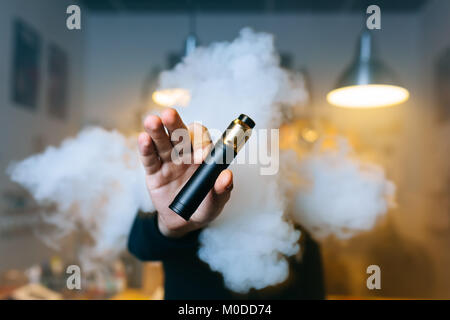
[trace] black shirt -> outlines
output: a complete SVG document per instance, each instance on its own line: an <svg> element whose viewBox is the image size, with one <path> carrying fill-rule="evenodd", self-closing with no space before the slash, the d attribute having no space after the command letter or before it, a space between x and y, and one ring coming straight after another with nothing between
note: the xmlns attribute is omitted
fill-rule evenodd
<svg viewBox="0 0 450 320"><path fill-rule="evenodd" d="M320 253L318 245L302 230L303 240L301 245L303 253L300 263L296 258L289 258L290 266L289 277L284 283L261 290L252 290L247 294L236 294L225 287L222 275L211 270L208 265L200 260L197 255L199 245L198 237L201 230L194 231L181 238L168 238L161 234L158 227L156 215L143 215L139 214L134 221L128 241L128 250L139 259L145 261L162 261L165 275L165 299L307 299L324 299L324 288Z"/></svg>

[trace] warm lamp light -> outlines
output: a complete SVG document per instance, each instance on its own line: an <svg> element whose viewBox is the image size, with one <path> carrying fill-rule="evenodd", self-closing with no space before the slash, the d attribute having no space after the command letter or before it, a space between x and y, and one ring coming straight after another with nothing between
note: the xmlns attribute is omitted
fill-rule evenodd
<svg viewBox="0 0 450 320"><path fill-rule="evenodd" d="M156 104L167 107L178 106L185 107L189 104L191 96L190 95L189 90L181 88L171 88L167 89L158 90L154 91L152 95L152 99Z"/></svg>
<svg viewBox="0 0 450 320"><path fill-rule="evenodd" d="M331 91L327 96L327 101L331 104L339 107L356 108L378 108L391 106L405 102L409 97L409 91L399 86L389 85L384 85L370 84L368 85L358 85L339 88Z"/></svg>
<svg viewBox="0 0 450 320"><path fill-rule="evenodd" d="M191 97L189 90L181 88L168 88L154 91L152 95L152 100L157 104L161 106L167 107L178 106L184 107L188 106L190 101ZM194 33L191 33L186 39L185 43L184 56L187 56L192 53L195 49L197 45L197 38Z"/></svg>
<svg viewBox="0 0 450 320"><path fill-rule="evenodd" d="M367 31L361 35L357 53L354 61L339 79L335 89L329 92L327 96L327 101L331 104L339 107L354 108L376 108L396 105L405 102L409 97L409 91L398 84L392 71L385 65L374 57L373 52L373 46L371 34Z"/></svg>
<svg viewBox="0 0 450 320"><path fill-rule="evenodd" d="M188 106L191 98L191 95L189 90L182 88L167 88L154 91L152 95L152 100L157 104L161 106L167 107L178 106L184 107ZM186 57L195 51L198 44L198 40L195 34L195 13L193 8L190 15L190 33L187 37L184 44L184 57Z"/></svg>

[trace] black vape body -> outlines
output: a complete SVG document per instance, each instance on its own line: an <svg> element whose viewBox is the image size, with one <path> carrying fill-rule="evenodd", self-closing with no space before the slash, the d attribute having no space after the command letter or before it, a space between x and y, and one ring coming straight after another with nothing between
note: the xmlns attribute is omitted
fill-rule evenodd
<svg viewBox="0 0 450 320"><path fill-rule="evenodd" d="M227 130L215 145L207 157L197 169L192 176L186 183L168 207L187 221L197 209L208 193L212 189L219 174L228 167L237 154L239 150L249 137L251 130L255 124L247 115L240 115L236 120L231 123ZM236 130L236 126L242 127L242 131Z"/></svg>
<svg viewBox="0 0 450 320"><path fill-rule="evenodd" d="M197 169L192 176L186 183L177 195L172 203L169 207L171 209L186 220L188 220L198 207L211 189L212 189L219 174L229 166L230 156L231 153L233 160L236 155L235 150L226 145L220 139L216 144L211 152L202 164Z"/></svg>

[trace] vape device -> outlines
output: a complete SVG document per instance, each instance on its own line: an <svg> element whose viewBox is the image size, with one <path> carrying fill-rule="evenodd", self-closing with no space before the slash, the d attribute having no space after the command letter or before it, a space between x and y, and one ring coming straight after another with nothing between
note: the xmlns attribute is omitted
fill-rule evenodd
<svg viewBox="0 0 450 320"><path fill-rule="evenodd" d="M201 165L197 169L192 176L186 183L169 206L169 208L186 220L188 220L196 210L208 193L213 187L217 178L222 171L227 168L248 139L255 124L253 120L244 114L242 114L231 123Z"/></svg>

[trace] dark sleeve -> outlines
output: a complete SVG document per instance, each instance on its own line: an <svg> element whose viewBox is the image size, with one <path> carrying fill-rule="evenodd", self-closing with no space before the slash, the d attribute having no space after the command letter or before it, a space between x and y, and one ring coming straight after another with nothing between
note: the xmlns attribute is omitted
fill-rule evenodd
<svg viewBox="0 0 450 320"><path fill-rule="evenodd" d="M324 280L322 259L319 244L311 238L310 235L306 234L306 239L304 243L305 249L302 261L302 268L301 272L306 276L303 282L304 290L304 298L321 300L325 299L325 287Z"/></svg>
<svg viewBox="0 0 450 320"><path fill-rule="evenodd" d="M142 214L138 214L134 220L128 240L128 250L139 259L143 261L147 261L164 260L175 256L187 250L195 250L198 246L198 237L200 230L192 232L181 238L168 238L159 232L157 215Z"/></svg>

